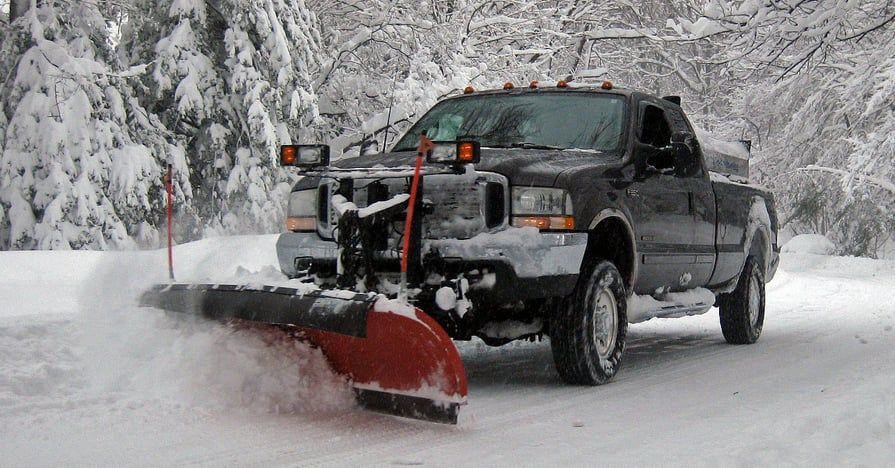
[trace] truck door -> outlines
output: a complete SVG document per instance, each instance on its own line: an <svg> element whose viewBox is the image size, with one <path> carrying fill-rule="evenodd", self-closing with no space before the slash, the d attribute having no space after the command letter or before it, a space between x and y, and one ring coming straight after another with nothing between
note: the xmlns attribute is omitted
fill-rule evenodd
<svg viewBox="0 0 895 468"><path fill-rule="evenodd" d="M695 240L693 196L690 181L675 174L675 163L673 154L670 150L673 127L662 105L644 99L638 107L638 122L634 146L634 160L637 167L634 181L625 191L626 202L634 219L637 247L640 265L636 292L652 294L661 289L678 290L693 287L697 264Z"/></svg>
<svg viewBox="0 0 895 468"><path fill-rule="evenodd" d="M691 251L694 255L695 262L690 272L692 276L688 284L680 286L687 287L697 287L707 285L713 272L716 258L716 231L717 211L714 192L707 172L704 166L701 148L697 146L693 155L694 161L690 161L690 167L696 168L694 172L685 174L676 171L677 176L682 179L689 192L693 234L693 238L690 245ZM673 132L687 132L694 134L694 130L681 109L676 106L669 106L664 110Z"/></svg>

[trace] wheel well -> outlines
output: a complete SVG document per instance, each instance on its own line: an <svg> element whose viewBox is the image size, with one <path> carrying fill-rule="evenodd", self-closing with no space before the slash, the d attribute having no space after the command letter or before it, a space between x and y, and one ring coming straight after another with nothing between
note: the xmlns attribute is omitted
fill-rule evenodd
<svg viewBox="0 0 895 468"><path fill-rule="evenodd" d="M768 242L767 237L763 230L757 228L753 237L748 254L748 256L754 256L757 260L763 274L767 275L767 264Z"/></svg>
<svg viewBox="0 0 895 468"><path fill-rule="evenodd" d="M616 217L610 217L603 220L589 232L588 240L583 267L589 267L598 259L610 260L619 271L625 283L625 287L630 291L634 281L635 261L633 241L627 226L624 221Z"/></svg>

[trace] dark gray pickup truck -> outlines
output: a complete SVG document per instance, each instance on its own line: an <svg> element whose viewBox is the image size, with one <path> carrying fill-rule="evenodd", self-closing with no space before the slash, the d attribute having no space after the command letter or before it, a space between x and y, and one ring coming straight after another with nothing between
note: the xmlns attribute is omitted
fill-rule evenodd
<svg viewBox="0 0 895 468"><path fill-rule="evenodd" d="M752 343L759 338L764 318L764 284L773 277L778 263L777 220L771 193L736 179L708 170L703 147L675 97L661 98L609 85L573 88L562 83L556 87L472 91L442 100L423 116L387 153L328 162L328 149L322 145L296 146L301 155L326 156L295 185L290 197L286 232L277 241L278 256L283 273L322 285L397 295L407 195L421 134L438 143L439 161L424 166L420 194L415 207L419 215L405 278L408 300L433 317L457 340L477 336L493 346L521 338L549 335L557 368L564 381L599 385L612 377L620 365L628 322L701 313L717 304L724 337L731 343ZM352 223L341 218L347 206L355 210Z"/></svg>

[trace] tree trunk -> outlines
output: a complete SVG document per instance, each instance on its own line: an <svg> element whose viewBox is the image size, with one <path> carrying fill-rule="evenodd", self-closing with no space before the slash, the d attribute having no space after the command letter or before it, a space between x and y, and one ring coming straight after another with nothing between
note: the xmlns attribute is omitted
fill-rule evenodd
<svg viewBox="0 0 895 468"><path fill-rule="evenodd" d="M23 15L30 7L30 0L11 0L9 8L9 17L11 23Z"/></svg>

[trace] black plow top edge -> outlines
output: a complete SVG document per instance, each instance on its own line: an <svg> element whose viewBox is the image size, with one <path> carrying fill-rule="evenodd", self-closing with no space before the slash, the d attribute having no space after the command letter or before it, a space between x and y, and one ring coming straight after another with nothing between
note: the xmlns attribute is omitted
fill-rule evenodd
<svg viewBox="0 0 895 468"><path fill-rule="evenodd" d="M196 315L215 320L237 319L264 324L302 327L357 337L364 337L366 333L367 314L375 301L377 296L359 293L355 294L317 290L306 292L293 288L266 285L262 286L217 284L176 284L157 284L141 295L140 305L158 308L174 312Z"/></svg>

